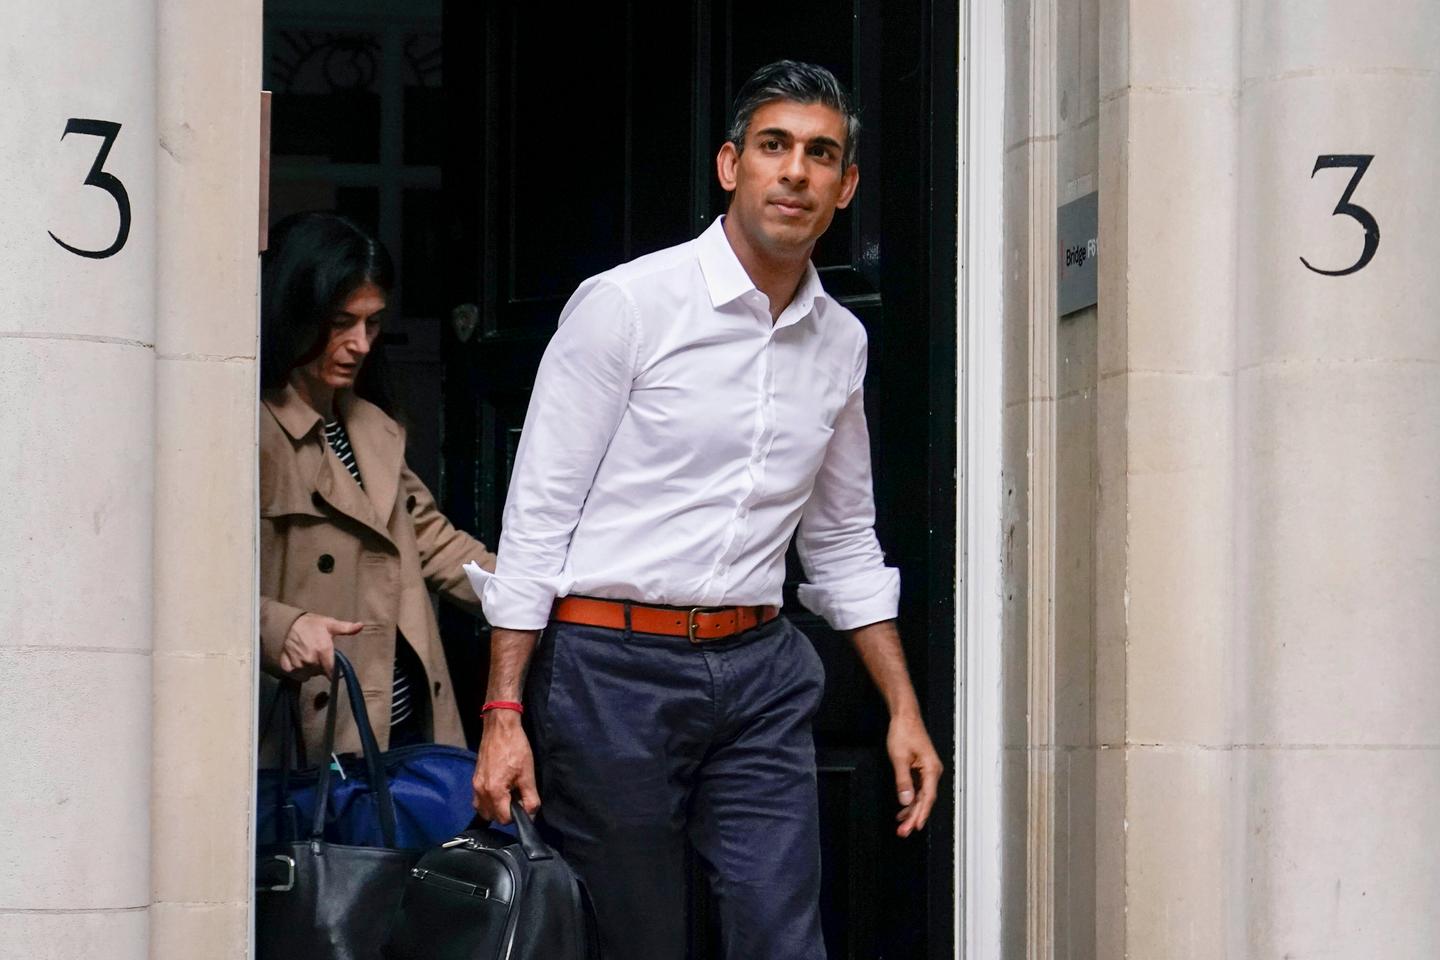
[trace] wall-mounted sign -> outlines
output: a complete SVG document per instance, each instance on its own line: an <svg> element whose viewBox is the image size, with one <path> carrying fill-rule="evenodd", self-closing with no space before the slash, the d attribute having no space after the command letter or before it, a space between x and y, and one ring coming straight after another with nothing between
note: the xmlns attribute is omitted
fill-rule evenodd
<svg viewBox="0 0 1440 960"><path fill-rule="evenodd" d="M1092 192L1059 207L1057 218L1057 230L1059 247L1057 299L1059 317L1097 304L1098 250L1098 192Z"/></svg>

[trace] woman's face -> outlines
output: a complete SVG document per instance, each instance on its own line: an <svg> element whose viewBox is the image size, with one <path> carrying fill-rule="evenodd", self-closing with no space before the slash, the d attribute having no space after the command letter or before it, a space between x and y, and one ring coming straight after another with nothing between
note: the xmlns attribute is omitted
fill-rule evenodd
<svg viewBox="0 0 1440 960"><path fill-rule="evenodd" d="M379 332L387 304L385 291L367 280L348 296L330 319L328 338L319 355L296 371L309 380L333 391L353 387L360 370Z"/></svg>

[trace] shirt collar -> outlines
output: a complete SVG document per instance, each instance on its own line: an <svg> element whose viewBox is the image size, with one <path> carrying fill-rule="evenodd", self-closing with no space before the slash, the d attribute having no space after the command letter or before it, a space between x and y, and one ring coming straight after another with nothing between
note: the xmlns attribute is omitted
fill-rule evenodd
<svg viewBox="0 0 1440 960"><path fill-rule="evenodd" d="M819 313L821 304L829 299L821 283L818 272L812 263L807 263L805 274L791 302L776 320L777 327L793 323L811 314L812 310Z"/></svg>
<svg viewBox="0 0 1440 960"><path fill-rule="evenodd" d="M724 216L717 218L697 239L696 243L699 262L713 307L719 308L757 289L740 262L723 230ZM813 263L807 263L805 275L792 300L777 322L777 326L795 321L809 314L818 303L828 299Z"/></svg>
<svg viewBox="0 0 1440 960"><path fill-rule="evenodd" d="M713 307L718 308L735 300L756 288L736 256L724 232L723 216L715 219L696 241L698 257Z"/></svg>

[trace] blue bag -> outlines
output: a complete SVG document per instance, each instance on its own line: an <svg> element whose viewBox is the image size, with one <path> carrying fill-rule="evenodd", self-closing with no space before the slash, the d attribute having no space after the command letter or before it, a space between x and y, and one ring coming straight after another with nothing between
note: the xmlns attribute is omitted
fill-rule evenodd
<svg viewBox="0 0 1440 960"><path fill-rule="evenodd" d="M474 819L472 781L477 755L463 748L438 744L418 744L380 753L354 668L343 654L336 650L335 668L343 682L362 745L362 755L338 756L338 769L332 762L323 839L334 844L420 850L437 845L463 831ZM287 682L281 691L275 712L283 711L282 768L258 771L257 846L301 840L301 826L312 823L321 768L307 765L298 725L298 684ZM331 762L336 711L340 697L331 696L326 717L326 740L319 762ZM389 784L388 805L384 793L377 795L371 786L373 776L383 776ZM393 826L389 833L394 841L387 843L387 819Z"/></svg>

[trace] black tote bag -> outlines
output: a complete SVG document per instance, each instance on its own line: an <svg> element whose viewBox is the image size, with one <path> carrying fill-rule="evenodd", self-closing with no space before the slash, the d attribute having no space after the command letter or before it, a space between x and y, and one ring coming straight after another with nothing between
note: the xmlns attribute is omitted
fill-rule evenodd
<svg viewBox="0 0 1440 960"><path fill-rule="evenodd" d="M261 846L257 851L256 886L256 960L380 960L380 952L410 871L423 851L396 849L394 807L357 676L347 658L336 650L335 670L327 714L322 759L333 754L340 681L344 681L376 799L385 847L354 846L325 842L324 836L331 767L322 760L309 836Z"/></svg>

